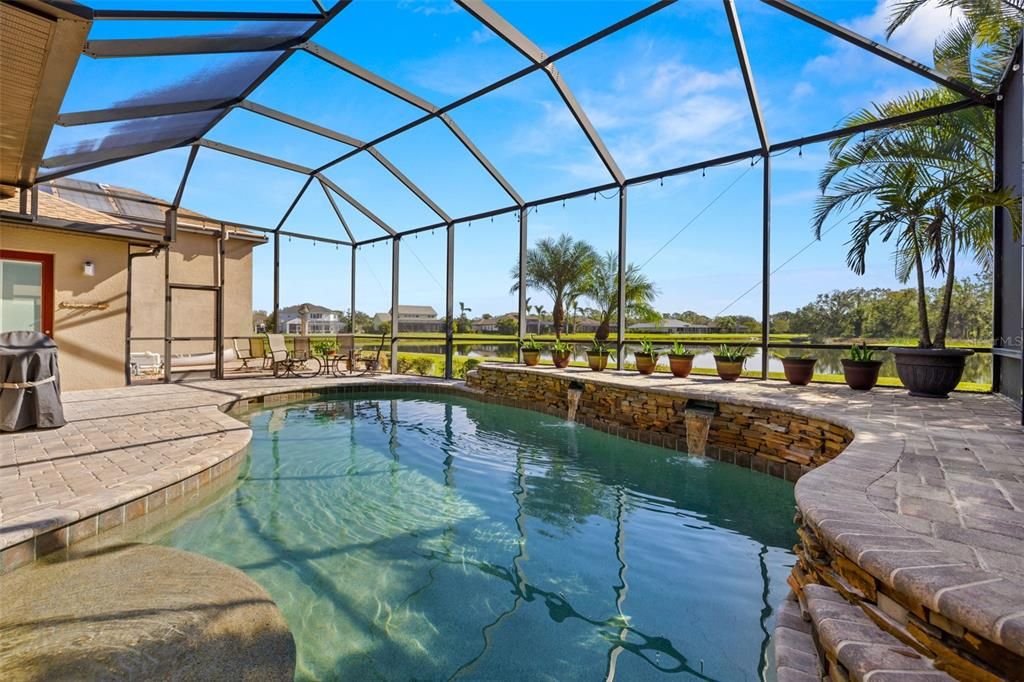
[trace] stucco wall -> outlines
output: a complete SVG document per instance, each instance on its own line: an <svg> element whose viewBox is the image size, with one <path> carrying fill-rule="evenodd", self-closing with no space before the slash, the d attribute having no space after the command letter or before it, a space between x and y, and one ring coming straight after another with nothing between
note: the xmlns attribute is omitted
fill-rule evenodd
<svg viewBox="0 0 1024 682"><path fill-rule="evenodd" d="M0 248L54 255L54 337L58 344L64 390L113 387L124 385L124 356L129 249L143 253L143 247L129 247L126 241L11 225L0 223ZM252 241L228 239L225 251L225 337L250 335L252 310ZM136 258L133 263L132 332L133 337L163 337L164 311L164 254ZM214 286L220 282L216 266L217 239L213 236L179 231L178 240L171 248L171 282ZM215 292L179 290L174 293L172 315L174 336L215 336ZM206 353L215 349L212 340L174 343L172 353ZM163 354L162 340L133 342L132 352L147 350ZM107 310L60 309L61 303L106 303ZM95 263L95 276L89 278L82 273L82 263L88 259Z"/></svg>
<svg viewBox="0 0 1024 682"><path fill-rule="evenodd" d="M124 384L124 361L127 243L117 240L75 235L48 230L19 227L0 222L0 248L54 255L54 338L59 347L59 361L63 390L71 390L119 386ZM92 304L106 304L108 309L61 309L61 303ZM82 263L90 259L95 265L95 275L90 277L83 275Z"/></svg>
<svg viewBox="0 0 1024 682"><path fill-rule="evenodd" d="M225 337L250 335L252 311L252 250L254 242L230 238L225 245ZM134 337L162 337L164 321L164 283L165 254L136 258L133 263L132 332ZM179 284L214 285L219 283L216 254L217 241L213 236L180 231L170 254L170 282ZM177 336L215 336L215 292L177 289L172 293L172 335ZM213 351L214 341L180 341L173 344L172 353L204 353ZM133 351L149 350L163 354L162 341L133 343ZM228 340L224 347L232 348Z"/></svg>

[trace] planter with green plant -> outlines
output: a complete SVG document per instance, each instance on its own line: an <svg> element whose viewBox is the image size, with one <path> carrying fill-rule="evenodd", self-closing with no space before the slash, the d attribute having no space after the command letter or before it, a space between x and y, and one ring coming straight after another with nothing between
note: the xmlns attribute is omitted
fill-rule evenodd
<svg viewBox="0 0 1024 682"><path fill-rule="evenodd" d="M542 348L532 335L527 339L520 339L519 346L522 356L524 364L528 366L534 366L538 365Z"/></svg>
<svg viewBox="0 0 1024 682"><path fill-rule="evenodd" d="M313 349L315 356L324 358L335 355L335 342L328 340L320 340L313 343Z"/></svg>
<svg viewBox="0 0 1024 682"><path fill-rule="evenodd" d="M877 383L882 361L873 359L874 352L866 347L865 343L852 346L850 350L850 357L841 359L846 384L853 390L871 390Z"/></svg>
<svg viewBox="0 0 1024 682"><path fill-rule="evenodd" d="M551 353L553 362L555 367L561 369L568 366L573 356L573 346L557 338L552 347Z"/></svg>
<svg viewBox="0 0 1024 682"><path fill-rule="evenodd" d="M655 371L659 356L652 344L649 340L645 339L640 342L640 350L634 353L637 370L642 375L650 375Z"/></svg>
<svg viewBox="0 0 1024 682"><path fill-rule="evenodd" d="M587 349L586 352L590 369L594 371L603 371L607 367L609 356L609 347L604 343L595 338Z"/></svg>
<svg viewBox="0 0 1024 682"><path fill-rule="evenodd" d="M746 347L739 347L723 345L714 354L717 373L722 380L731 382L736 380L741 376L745 360L754 354Z"/></svg>
<svg viewBox="0 0 1024 682"><path fill-rule="evenodd" d="M998 211L1012 223L1013 238L1021 238L1021 203L1012 185L1000 183L995 171L991 112L963 110L898 126L877 126L868 133L840 137L831 143L829 161L821 172L813 225L817 238L821 236L825 223L847 208L865 208L851 224L847 264L857 275L865 274L868 250L880 241L893 244L893 260L900 283L915 281L918 325L917 348L891 347L898 375L913 396L943 398L959 384L970 350L946 347L958 262L965 255L986 266L991 260L993 211ZM851 115L842 125L873 126L881 119L954 103L959 96L940 87L910 92ZM966 68L956 75L968 81L996 79L1003 69L975 67L984 42L958 28L955 39L943 40L943 67ZM927 276L941 280L934 301L927 286ZM980 91L992 90L988 82L975 85ZM896 12L906 20L909 12ZM1006 42L1008 51L1016 39ZM915 1L905 5L924 5Z"/></svg>
<svg viewBox="0 0 1024 682"><path fill-rule="evenodd" d="M790 384L800 386L804 386L810 383L813 378L814 370L818 358L805 354L797 355L776 355L777 359L782 363L785 377Z"/></svg>
<svg viewBox="0 0 1024 682"><path fill-rule="evenodd" d="M668 355L672 375L679 378L685 378L691 373L695 353L685 347L682 342L676 341Z"/></svg>

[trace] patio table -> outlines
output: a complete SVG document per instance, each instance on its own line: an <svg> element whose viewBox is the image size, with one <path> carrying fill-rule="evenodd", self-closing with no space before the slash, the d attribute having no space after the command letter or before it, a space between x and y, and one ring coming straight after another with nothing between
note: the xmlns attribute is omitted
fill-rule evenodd
<svg viewBox="0 0 1024 682"><path fill-rule="evenodd" d="M60 398L60 386L56 343L47 335L35 332L10 332L0 334L0 431L16 431L31 427L50 428L62 426L66 423Z"/></svg>

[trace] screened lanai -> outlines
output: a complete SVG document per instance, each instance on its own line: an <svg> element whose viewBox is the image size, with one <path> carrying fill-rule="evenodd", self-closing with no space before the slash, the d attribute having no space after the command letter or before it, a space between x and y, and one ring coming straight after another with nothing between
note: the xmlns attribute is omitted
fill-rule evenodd
<svg viewBox="0 0 1024 682"><path fill-rule="evenodd" d="M834 141L976 107L995 111L997 176L1019 187L1020 108L1019 45L998 90L985 91L934 66L930 49L948 25L941 12L885 39L885 2L754 0L577 3L278 0L262 2L5 2L62 20L39 91L54 104L44 151L4 176L3 183L20 188L22 213L37 211L39 188L71 177L139 189L162 217L165 243L178 239L178 211L186 207L220 227L221 256L235 234L266 235L252 255L252 299L279 327L283 308L315 299L329 308L348 311L350 331L360 331L357 313L390 313L390 356L425 351L444 356L440 372L451 378L461 342L459 318L489 331L487 346L512 357L519 339L549 336L543 321L554 303L524 282L528 253L541 240L566 234L589 243L609 262L617 300L610 324L617 365L622 368L645 323L630 317L625 272L635 268L656 285L662 320L695 311L760 350L752 371L768 380L772 353L794 348L836 350L849 344L784 331L784 320L816 296L835 290L903 288L883 244L867 264L874 278L865 286L845 266L846 243L856 206L815 232L810 228L822 170ZM986 331L972 336L974 382L1020 398L1021 257L1006 216L996 211L991 265L967 266L963 274L991 283ZM178 342L199 340L223 350L235 335L225 331L224 312L232 297L223 280L179 282L167 269L164 302L186 295L216 297L216 319L197 332L167 310L152 329L129 329L125 346L159 340L169 358ZM938 87L943 103L857 124L850 117L878 102ZM437 329L397 314L401 305L434 309ZM512 314L514 329L487 323Z"/></svg>

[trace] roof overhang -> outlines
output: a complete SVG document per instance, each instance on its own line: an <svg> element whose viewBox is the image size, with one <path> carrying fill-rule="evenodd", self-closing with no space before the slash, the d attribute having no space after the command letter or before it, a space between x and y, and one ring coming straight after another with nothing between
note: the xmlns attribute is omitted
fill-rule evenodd
<svg viewBox="0 0 1024 682"><path fill-rule="evenodd" d="M163 240L162 235L150 233L127 226L81 222L41 216L34 219L29 215L8 211L0 211L0 222L20 227L53 230L73 233L86 236L115 239L138 244L153 245L160 244Z"/></svg>
<svg viewBox="0 0 1024 682"><path fill-rule="evenodd" d="M0 135L0 198L13 196L16 188L28 188L34 184L39 166L62 102L91 27L91 10L73 1L9 0L0 4L0 78L0 120L4 121Z"/></svg>

